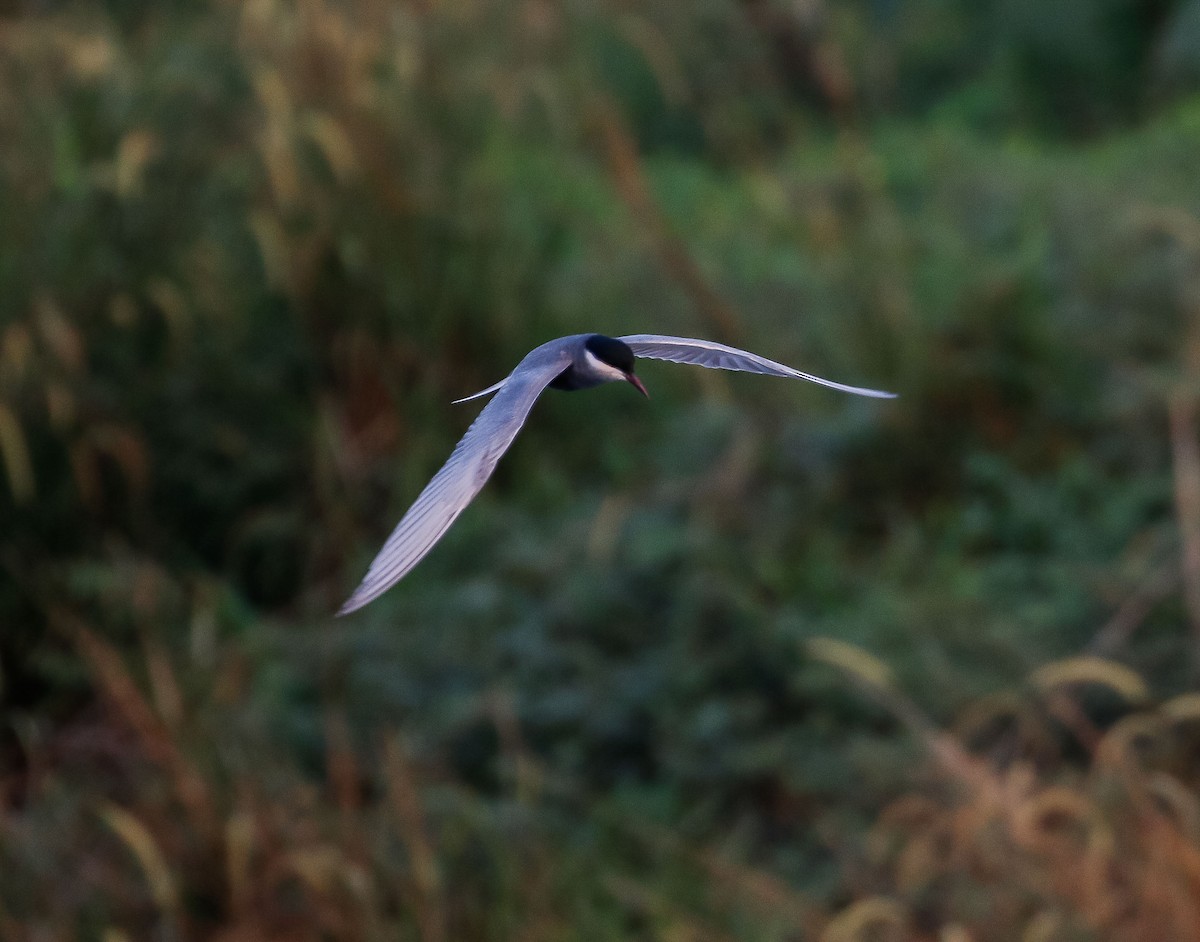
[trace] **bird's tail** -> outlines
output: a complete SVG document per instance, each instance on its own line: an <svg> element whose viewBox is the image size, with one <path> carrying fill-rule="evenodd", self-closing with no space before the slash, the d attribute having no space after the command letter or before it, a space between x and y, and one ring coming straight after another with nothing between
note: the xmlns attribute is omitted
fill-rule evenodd
<svg viewBox="0 0 1200 942"><path fill-rule="evenodd" d="M507 382L508 377L505 378L493 385L481 391L466 397L461 398L453 401L452 404L458 404L488 395L497 391Z"/></svg>

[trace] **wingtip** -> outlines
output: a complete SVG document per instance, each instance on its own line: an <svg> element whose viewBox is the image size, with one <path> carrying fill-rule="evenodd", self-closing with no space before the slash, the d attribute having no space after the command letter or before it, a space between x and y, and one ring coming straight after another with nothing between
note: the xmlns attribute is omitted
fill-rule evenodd
<svg viewBox="0 0 1200 942"><path fill-rule="evenodd" d="M335 617L343 617L352 613L363 607L370 601L370 597L362 597L360 593L357 591L349 597L335 613Z"/></svg>
<svg viewBox="0 0 1200 942"><path fill-rule="evenodd" d="M372 570L336 612L334 617L342 617L350 614L366 606L376 600L399 581L398 577L383 582L373 576Z"/></svg>
<svg viewBox="0 0 1200 942"><path fill-rule="evenodd" d="M892 392L861 387L854 387L831 383L827 381L820 381L824 385L830 386L841 391L864 397L883 399L894 399L899 398L899 394Z"/></svg>

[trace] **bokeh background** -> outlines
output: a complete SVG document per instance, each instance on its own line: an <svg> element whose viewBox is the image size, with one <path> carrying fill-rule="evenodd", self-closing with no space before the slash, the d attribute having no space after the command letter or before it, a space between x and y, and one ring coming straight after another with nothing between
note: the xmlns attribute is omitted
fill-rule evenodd
<svg viewBox="0 0 1200 942"><path fill-rule="evenodd" d="M700 940L1153 940L1200 938L1200 94L1200 3L1195 0L597 0L274 0L183 2L4 0L0 12L0 930L3 939ZM546 397L485 492L416 572L377 603L347 619L331 618L393 525L478 411L449 401L492 383L544 339L589 331L677 333L728 341L834 379L899 391L895 402L863 401L801 384L645 362L648 403L626 387Z"/></svg>

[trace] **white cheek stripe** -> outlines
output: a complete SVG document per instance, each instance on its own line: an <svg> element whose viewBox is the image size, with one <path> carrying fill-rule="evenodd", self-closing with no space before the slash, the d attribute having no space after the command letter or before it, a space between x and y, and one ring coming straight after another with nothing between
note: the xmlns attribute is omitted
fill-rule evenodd
<svg viewBox="0 0 1200 942"><path fill-rule="evenodd" d="M585 359L591 369L614 380L623 380L626 378L624 373L615 367L606 363L598 358L589 350L584 349Z"/></svg>

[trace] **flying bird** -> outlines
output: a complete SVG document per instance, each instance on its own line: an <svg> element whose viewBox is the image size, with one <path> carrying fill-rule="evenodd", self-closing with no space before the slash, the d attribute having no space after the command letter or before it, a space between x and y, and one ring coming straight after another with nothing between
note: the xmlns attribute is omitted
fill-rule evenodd
<svg viewBox="0 0 1200 942"><path fill-rule="evenodd" d="M495 393L447 459L401 520L371 564L361 584L339 610L339 616L360 609L399 581L428 553L483 486L525 422L532 407L544 389L581 390L616 381L628 382L646 397L646 389L634 372L635 357L691 364L708 368L741 371L806 380L851 394L892 399L893 393L845 385L808 374L749 352L715 342L688 338L642 334L613 338L597 334L577 334L550 341L532 350L507 377L490 387L455 402L465 402Z"/></svg>

